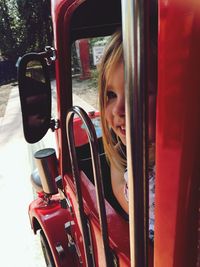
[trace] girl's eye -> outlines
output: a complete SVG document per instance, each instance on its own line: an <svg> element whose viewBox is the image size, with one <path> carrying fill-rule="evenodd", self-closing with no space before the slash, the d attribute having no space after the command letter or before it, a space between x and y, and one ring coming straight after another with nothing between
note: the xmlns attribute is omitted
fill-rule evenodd
<svg viewBox="0 0 200 267"><path fill-rule="evenodd" d="M107 100L109 100L113 99L117 97L116 93L115 93L112 91L107 91Z"/></svg>

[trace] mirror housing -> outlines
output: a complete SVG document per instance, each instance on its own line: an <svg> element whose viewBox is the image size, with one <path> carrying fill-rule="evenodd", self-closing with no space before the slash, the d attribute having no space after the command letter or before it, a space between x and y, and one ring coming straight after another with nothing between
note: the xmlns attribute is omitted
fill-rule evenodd
<svg viewBox="0 0 200 267"><path fill-rule="evenodd" d="M41 53L29 53L25 55L19 60L18 71L18 80L20 100L21 105L23 125L24 137L28 143L35 143L39 141L43 138L50 127L51 115L51 87L50 82L48 61L47 60L48 52L43 52Z"/></svg>

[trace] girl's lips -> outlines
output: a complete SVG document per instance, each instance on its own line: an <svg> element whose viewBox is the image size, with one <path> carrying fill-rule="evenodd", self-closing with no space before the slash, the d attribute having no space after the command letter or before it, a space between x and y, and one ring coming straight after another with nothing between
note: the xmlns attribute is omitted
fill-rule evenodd
<svg viewBox="0 0 200 267"><path fill-rule="evenodd" d="M120 131L120 132L122 135L126 135L126 127L124 126L120 126L118 127Z"/></svg>

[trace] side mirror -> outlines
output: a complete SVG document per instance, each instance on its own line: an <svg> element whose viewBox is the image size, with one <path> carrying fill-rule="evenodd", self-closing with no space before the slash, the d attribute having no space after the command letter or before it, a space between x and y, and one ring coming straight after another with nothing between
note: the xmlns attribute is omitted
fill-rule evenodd
<svg viewBox="0 0 200 267"><path fill-rule="evenodd" d="M33 143L37 142L42 139L48 130L50 126L51 116L51 90L48 66L46 59L48 53L44 52L45 53L30 53L25 55L19 60L18 71L18 76L19 92L21 105L23 125L23 129L25 138L28 143Z"/></svg>

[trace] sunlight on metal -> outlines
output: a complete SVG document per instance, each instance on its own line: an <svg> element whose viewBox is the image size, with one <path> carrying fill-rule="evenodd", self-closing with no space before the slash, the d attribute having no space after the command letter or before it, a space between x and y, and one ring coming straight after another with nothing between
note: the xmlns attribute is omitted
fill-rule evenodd
<svg viewBox="0 0 200 267"><path fill-rule="evenodd" d="M137 169L140 169L139 174L143 173L140 178L145 180L144 177L144 158L140 157L142 164L135 161L137 151L143 152L144 142L144 125L140 128L143 130L138 132L138 125L142 126L139 116L143 117L144 114L138 114L138 112L143 112L141 97L142 88L141 81L141 75L143 75L141 70L142 58L142 51L139 51L144 40L141 33L144 25L141 25L142 17L143 13L141 9L143 8L143 0L141 5L138 0L122 0L122 16L123 46L124 50L125 72L126 117L127 159L128 175L129 179L128 183L129 189L129 218L130 240L131 267L142 266L147 266L147 242L144 229L146 226L146 218L144 210L140 211L138 209L136 201L144 200L144 207L145 205L145 196L144 198L145 191L144 186L139 200L138 197L137 188L135 187L138 183L136 178L138 178L135 171L137 162ZM138 144L136 146L136 138L141 137L139 143L137 139ZM141 238L139 242L138 237L139 235ZM140 243L140 248L138 245Z"/></svg>

